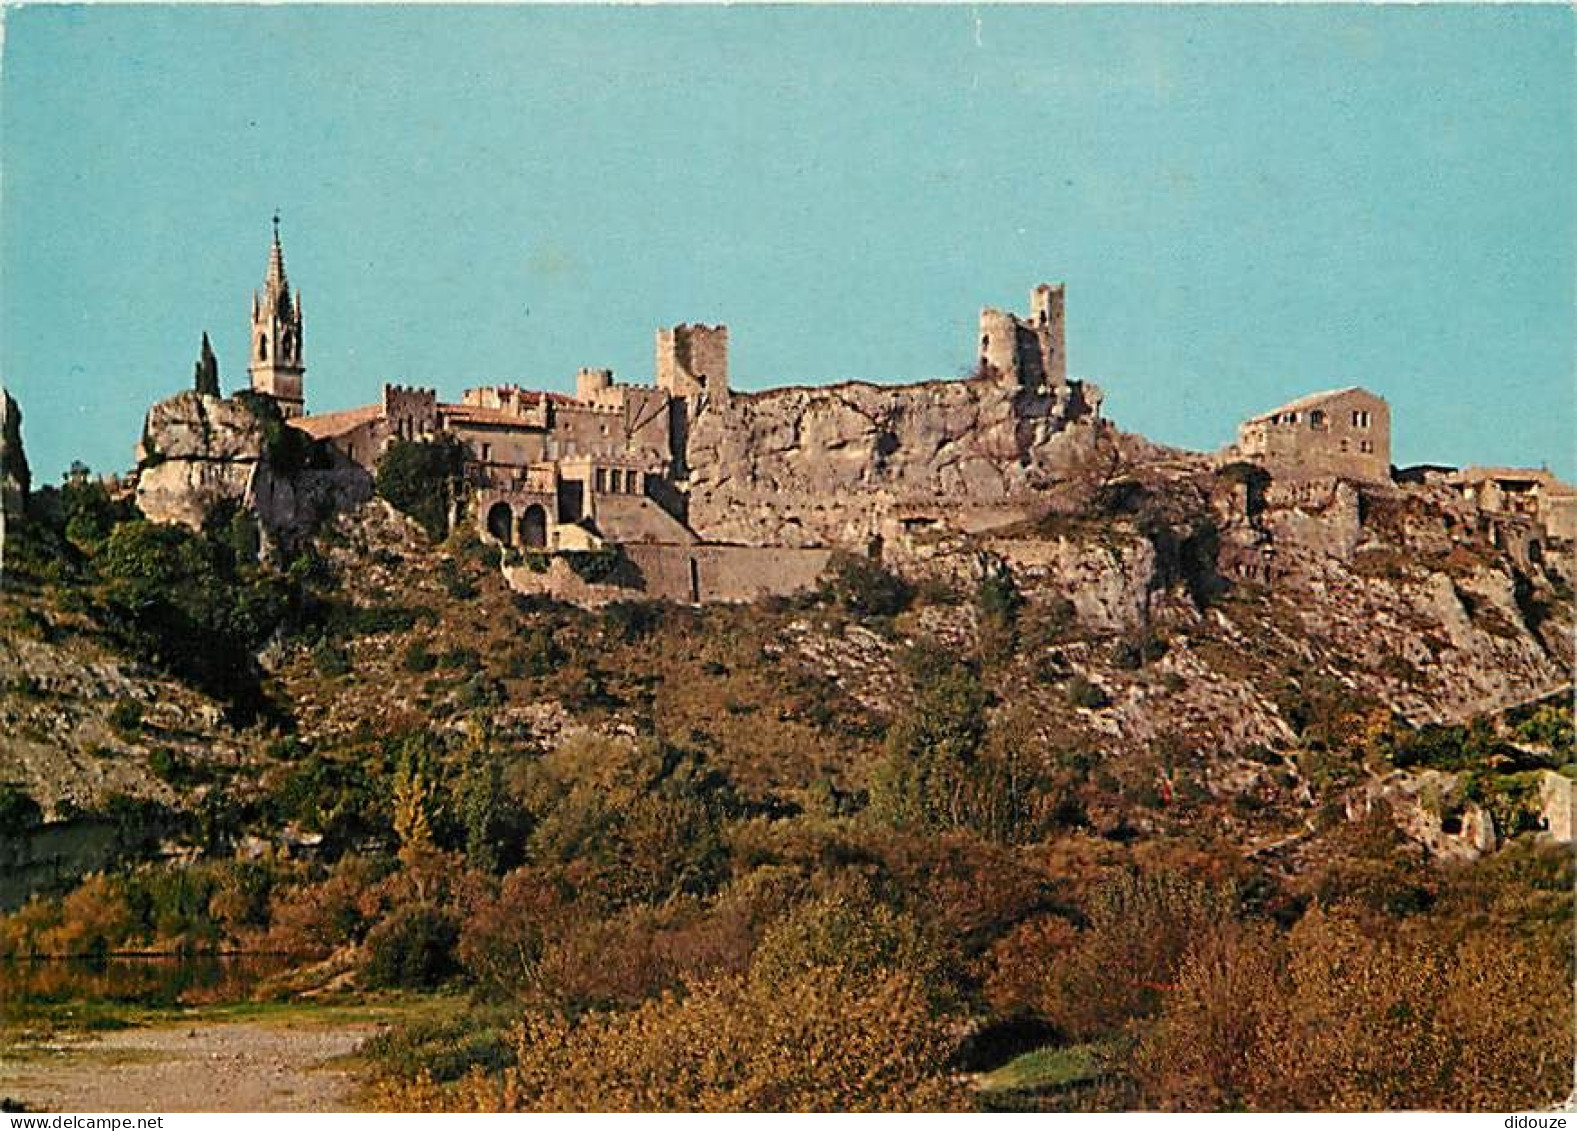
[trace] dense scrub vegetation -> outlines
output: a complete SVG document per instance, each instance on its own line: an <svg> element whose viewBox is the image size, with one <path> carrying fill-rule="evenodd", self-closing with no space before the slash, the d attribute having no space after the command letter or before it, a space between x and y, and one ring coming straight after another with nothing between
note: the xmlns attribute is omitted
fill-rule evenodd
<svg viewBox="0 0 1577 1131"><path fill-rule="evenodd" d="M1294 749L1259 751L1260 793L1212 794L1199 750L1169 735L1141 758L1111 757L1086 719L1122 688L1078 659L1096 649L1124 679L1166 694L1164 625L1121 639L1081 633L1069 601L1028 601L1007 574L987 570L974 589L905 584L865 557L839 558L821 595L703 611L630 601L593 612L507 596L474 538L404 550L333 530L284 565L260 564L245 515L218 513L201 534L144 522L84 481L62 489L18 559L45 629L84 616L114 644L235 705L230 734L252 752L243 771L167 757L160 774L183 801L166 834L206 851L182 868L128 850L121 866L0 919L0 957L233 949L288 953L296 962L266 993L343 985L465 994L465 1012L388 1032L369 1045L383 1107L469 1110L690 1110L1522 1108L1559 1100L1570 1080L1573 864L1568 851L1527 838L1473 863L1428 859L1382 808L1348 821L1334 800L1363 773L1400 767L1462 772L1470 794L1512 822L1527 774L1573 761L1571 707L1549 702L1462 727L1415 727L1314 672L1289 670L1272 694L1298 738ZM810 633L893 657L877 707L784 644ZM40 807L15 788L0 791L0 836L41 822ZM113 726L142 742L150 726L135 701L113 708ZM1305 787L1323 804L1288 818L1278 799ZM1189 568L1177 583L1215 602L1206 570ZM392 460L379 488L392 499L411 470ZM970 635L947 637L948 617L968 621Z"/></svg>

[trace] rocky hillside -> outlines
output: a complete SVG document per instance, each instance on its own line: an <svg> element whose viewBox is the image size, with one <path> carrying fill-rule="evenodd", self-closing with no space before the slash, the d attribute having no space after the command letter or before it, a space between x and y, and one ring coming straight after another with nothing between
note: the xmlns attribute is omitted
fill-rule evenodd
<svg viewBox="0 0 1577 1131"><path fill-rule="evenodd" d="M124 652L92 569L70 584L14 587L5 594L7 681L0 706L10 723L0 744L0 777L17 783L52 811L123 792L181 806L222 785L244 795L269 783L266 767L283 734L296 749L353 749L369 735L426 727L460 741L478 727L548 750L575 733L656 734L703 750L760 799L861 795L872 787L888 730L915 704L914 653L933 647L970 663L989 697L990 726L1047 774L1076 763L1071 788L1095 829L1149 832L1209 824L1248 847L1302 834L1397 769L1396 746L1425 724L1457 725L1553 696L1569 686L1573 613L1565 556L1520 561L1442 499L1419 490L1360 490L1347 483L1276 484L1254 469L1188 470L1171 463L1129 468L1082 504L977 534L912 532L885 548L910 595L874 606L846 597L694 611L631 604L595 614L509 595L486 548L465 536L439 547L382 501L372 501L324 526L292 571L313 578L285 603L317 610L277 624L257 654L274 721L236 729L226 704ZM240 466L248 482L223 482L220 497L253 491L267 464L213 460L220 444L265 448L256 424L192 395L161 406L151 433L170 442L170 455L144 470L138 498L157 502L164 478ZM200 448L172 439L205 434L176 409L200 413L209 437ZM1556 767L1564 756L1549 752L1526 763ZM1528 828L1550 819L1529 809Z"/></svg>

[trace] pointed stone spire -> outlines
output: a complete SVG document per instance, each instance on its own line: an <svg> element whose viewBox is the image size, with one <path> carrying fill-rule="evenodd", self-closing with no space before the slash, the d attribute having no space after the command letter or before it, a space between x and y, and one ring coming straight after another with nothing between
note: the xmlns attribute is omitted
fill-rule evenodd
<svg viewBox="0 0 1577 1131"><path fill-rule="evenodd" d="M283 312L288 312L288 304L279 300L288 299L289 285L286 273L282 245L279 233L279 217L276 211L273 220L273 237L265 281L265 291L270 305L280 308Z"/></svg>

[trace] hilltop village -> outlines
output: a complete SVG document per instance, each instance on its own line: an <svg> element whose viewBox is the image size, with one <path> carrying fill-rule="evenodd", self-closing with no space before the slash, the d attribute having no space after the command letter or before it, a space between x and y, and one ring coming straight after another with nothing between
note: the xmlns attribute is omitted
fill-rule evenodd
<svg viewBox="0 0 1577 1131"><path fill-rule="evenodd" d="M1357 506L1354 493L1425 489L1460 512L1462 525L1527 557L1577 534L1577 494L1543 470L1507 468L1391 468L1390 409L1381 396L1357 386L1303 396L1242 422L1236 443L1213 455L1165 449L1119 431L1102 416L1102 391L1069 375L1064 286L1044 283L1031 292L1027 315L985 308L968 377L896 386L856 382L748 393L730 387L728 327L688 323L657 331L652 385L624 384L609 369L581 368L572 395L505 385L466 389L457 404L441 401L434 389L387 384L378 403L324 415L308 412L304 313L300 292L291 286L276 225L261 289L251 297L249 392L274 404L285 425L312 441L318 458L288 469L271 460L254 414L218 396L217 369L205 337L196 390L162 402L150 410L132 483L144 514L197 527L220 501L238 502L258 513L268 548L289 543L323 517L369 499L379 460L396 443L453 438L463 455L463 486L450 521L473 523L477 535L502 547L505 575L514 588L587 603L635 595L693 603L792 592L814 585L839 547L904 563L953 536L986 532L1033 520L1061 496L1136 474L1181 474L1239 464L1259 465L1312 510ZM1243 577L1274 575L1274 548L1253 534L1225 557ZM575 569L589 555L599 555L607 568Z"/></svg>
<svg viewBox="0 0 1577 1131"><path fill-rule="evenodd" d="M1065 288L1051 283L1033 289L1027 315L983 309L969 377L894 386L855 382L745 394L730 387L728 327L689 323L657 331L652 385L625 384L606 369L580 369L573 396L506 385L467 389L456 404L440 401L435 389L385 385L380 403L326 415L307 412L304 318L300 292L292 289L276 227L262 286L251 301L249 388L275 403L286 423L333 452L332 465L287 478L272 474L246 442L225 447L225 421L245 427L217 398L188 393L156 406L149 415L137 478L137 501L149 517L195 524L217 497L244 498L274 536L285 539L323 510L353 505L369 496L378 461L392 443L452 437L464 446L467 505L457 508L483 537L505 547L505 571L515 588L590 602L633 593L688 602L735 600L805 588L817 581L835 547L905 556L951 532L978 532L1029 520L1045 509L1047 493L1080 477L1112 477L1123 462L1160 451L1121 433L1102 417L1100 389L1068 375ZM1308 492L1323 482L1392 489L1389 406L1371 390L1352 387L1299 398L1242 423L1237 443L1214 456L1168 451L1160 462L1196 467L1250 461ZM1504 469L1418 469L1395 478L1444 487L1482 515L1528 518L1539 533L1512 532L1537 555L1548 538L1571 540L1577 523L1577 495L1544 471ZM566 555L618 554L619 566L589 582L566 564Z"/></svg>

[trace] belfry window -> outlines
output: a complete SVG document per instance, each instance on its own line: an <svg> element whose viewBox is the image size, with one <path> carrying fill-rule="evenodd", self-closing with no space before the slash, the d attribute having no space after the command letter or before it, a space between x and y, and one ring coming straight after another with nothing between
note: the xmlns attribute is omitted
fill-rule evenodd
<svg viewBox="0 0 1577 1131"><path fill-rule="evenodd" d="M258 341L258 355L260 360L264 361L268 361L268 345L266 335L260 335Z"/></svg>

